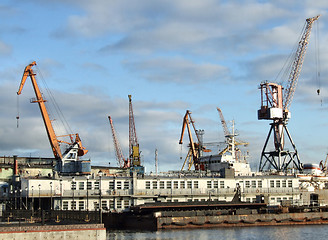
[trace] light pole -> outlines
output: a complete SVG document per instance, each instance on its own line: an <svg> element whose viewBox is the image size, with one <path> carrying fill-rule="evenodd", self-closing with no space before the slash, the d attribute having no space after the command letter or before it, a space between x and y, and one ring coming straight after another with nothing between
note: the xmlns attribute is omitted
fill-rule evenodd
<svg viewBox="0 0 328 240"><path fill-rule="evenodd" d="M38 185L39 191L39 211L41 208L41 197L40 196L41 184Z"/></svg>
<svg viewBox="0 0 328 240"><path fill-rule="evenodd" d="M52 182L50 182L50 187L51 191L50 195L51 199L51 206L50 207L52 211L53 207L52 204L53 206L52 198Z"/></svg>
<svg viewBox="0 0 328 240"><path fill-rule="evenodd" d="M62 196L63 195L62 188L62 178L60 178L60 210L62 210Z"/></svg>
<svg viewBox="0 0 328 240"><path fill-rule="evenodd" d="M71 209L74 210L75 210L76 206L74 197L74 193L76 186L75 179L73 176L72 181L72 187L73 193L72 200L73 200L71 205Z"/></svg>
<svg viewBox="0 0 328 240"><path fill-rule="evenodd" d="M86 176L87 182L87 213L89 210L89 196L88 192L89 188L89 175Z"/></svg>
<svg viewBox="0 0 328 240"><path fill-rule="evenodd" d="M17 190L14 190L14 197L15 207L15 211L17 208Z"/></svg>
<svg viewBox="0 0 328 240"><path fill-rule="evenodd" d="M27 211L28 209L28 204L27 200L28 194L28 189L29 188L25 187L25 194L26 194L25 198L25 202L26 206L25 207Z"/></svg>
<svg viewBox="0 0 328 240"><path fill-rule="evenodd" d="M100 223L102 223L102 213L101 198L102 198L101 193L102 195L101 188L101 180L102 176L99 176L99 215Z"/></svg>
<svg viewBox="0 0 328 240"><path fill-rule="evenodd" d="M32 194L32 207L31 205L32 214L33 216L34 204L34 197L33 192L34 186L31 186Z"/></svg>
<svg viewBox="0 0 328 240"><path fill-rule="evenodd" d="M13 207L13 200L14 202L13 197L13 190L11 190L10 193L10 208L12 211Z"/></svg>
<svg viewBox="0 0 328 240"><path fill-rule="evenodd" d="M22 189L19 189L20 197L20 210L22 210Z"/></svg>

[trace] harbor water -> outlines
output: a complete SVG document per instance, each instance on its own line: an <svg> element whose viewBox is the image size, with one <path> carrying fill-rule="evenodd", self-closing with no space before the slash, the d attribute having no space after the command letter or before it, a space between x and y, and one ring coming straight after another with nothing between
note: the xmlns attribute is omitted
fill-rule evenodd
<svg viewBox="0 0 328 240"><path fill-rule="evenodd" d="M288 240L292 239L303 240L315 239L316 240L327 239L328 233L328 225L314 225L310 226L288 226L242 227L238 228L234 227L228 228L202 229L167 230L163 231L146 232L134 231L107 231L107 240L131 240L135 239L142 240L173 240L177 239L200 240L220 239L239 240Z"/></svg>

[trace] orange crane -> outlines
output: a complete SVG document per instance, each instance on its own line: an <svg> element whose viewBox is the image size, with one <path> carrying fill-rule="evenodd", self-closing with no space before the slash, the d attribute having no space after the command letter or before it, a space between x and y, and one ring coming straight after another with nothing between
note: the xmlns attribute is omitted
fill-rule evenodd
<svg viewBox="0 0 328 240"><path fill-rule="evenodd" d="M189 150L186 157L182 167L181 170L183 170L187 161L188 161L188 170L191 170L191 168L194 164L195 170L204 170L204 165L203 167L200 163L199 158L201 156L201 152L209 152L212 150L207 149L203 146L199 136L198 132L195 127L194 122L191 117L191 111L187 110L185 115L183 118L183 122L181 134L179 142L179 144L183 144L183 142L184 132L187 127L189 139ZM190 125L191 124L193 128L198 142L194 142L192 135L192 131Z"/></svg>
<svg viewBox="0 0 328 240"><path fill-rule="evenodd" d="M130 163L132 163L132 166L139 166L141 165L140 156L139 145L136 133L135 123L134 118L132 102L132 96L130 95L128 95L129 101L129 153Z"/></svg>
<svg viewBox="0 0 328 240"><path fill-rule="evenodd" d="M129 160L124 158L120 144L117 138L116 133L112 119L109 115L108 117L111 127L113 140L116 153L116 157L120 167L123 168L128 168L130 167L130 163Z"/></svg>
<svg viewBox="0 0 328 240"><path fill-rule="evenodd" d="M76 171L72 167L73 164L69 164L73 161L78 160L78 157L85 155L88 151L82 145L81 139L78 134L72 134L60 136L56 136L55 132L52 125L45 103L47 101L43 97L41 92L38 86L33 69L31 68L37 64L34 60L32 63L26 66L21 81L17 95L20 95L25 84L27 77L30 77L35 92L36 98L31 101L33 103L38 103L44 123L48 137L55 159L60 161L61 165L58 170L61 172L65 172ZM67 149L64 154L61 152L60 143L65 143L69 145ZM64 137L67 136L70 138L71 142L62 141L57 138L60 137ZM70 168L65 168L65 164L70 165ZM75 135L75 141L73 138Z"/></svg>
<svg viewBox="0 0 328 240"><path fill-rule="evenodd" d="M261 93L261 107L258 111L258 119L273 120L269 133L262 151L259 169L262 172L266 166L269 168L273 167L276 171L287 171L287 169L292 163L294 168L295 168L301 172L302 168L295 145L287 128L287 123L291 116L289 109L295 92L298 80L300 74L309 40L313 23L321 16L319 15L315 17L306 19L306 23L300 39L293 63L291 65L291 69L287 85L285 89L279 84L275 83L265 82L260 85ZM265 151L272 132L274 134L273 138L275 149L274 151ZM293 149L292 151L287 150L284 148L285 142L284 132L286 132L291 145Z"/></svg>

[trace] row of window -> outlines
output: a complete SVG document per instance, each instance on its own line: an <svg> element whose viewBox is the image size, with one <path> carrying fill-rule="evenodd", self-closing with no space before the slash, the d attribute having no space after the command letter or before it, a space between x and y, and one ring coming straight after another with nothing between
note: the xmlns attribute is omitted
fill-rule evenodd
<svg viewBox="0 0 328 240"><path fill-rule="evenodd" d="M172 189L172 188L176 189L195 188L199 188L199 182L190 180L191 181L145 181L146 189ZM78 182L71 182L71 190L86 190L85 185L89 191L93 189L98 190L100 185L99 181L80 181ZM109 181L108 184L109 189L113 190L116 189L130 189L130 181ZM292 180L270 180L270 188L292 187ZM244 188L262 188L263 184L262 185L262 180L244 180ZM207 181L207 188L225 188L225 181L220 181L214 180L216 181ZM240 184L241 186L243 182L241 180Z"/></svg>
<svg viewBox="0 0 328 240"><path fill-rule="evenodd" d="M195 189L199 188L199 184L198 181L191 181L191 180L189 181L150 181L146 181L145 184L145 188L148 189L173 189L171 188L178 189L178 188L182 189L189 188L187 189L195 188Z"/></svg>
<svg viewBox="0 0 328 240"><path fill-rule="evenodd" d="M284 187L282 188L288 187L292 187L292 180L270 180L270 188L275 188L273 187L277 188Z"/></svg>
<svg viewBox="0 0 328 240"><path fill-rule="evenodd" d="M87 186L87 190L93 190L91 189L98 190L100 185L99 181L81 181L77 182L71 182L71 190L86 190L85 186ZM130 185L130 182L128 181L109 181L108 185L109 189L129 189Z"/></svg>
<svg viewBox="0 0 328 240"><path fill-rule="evenodd" d="M74 210L86 210L86 202L84 201L63 201L63 210L69 210L67 209ZM103 210L114 209L114 201L112 200L106 201L108 200L102 200L101 202L101 206ZM127 200L116 200L116 208L118 209L125 208L129 207L130 202L129 199L125 199ZM90 200L89 205L89 210L99 210L99 201L94 201L93 203L93 207L92 209L91 202Z"/></svg>

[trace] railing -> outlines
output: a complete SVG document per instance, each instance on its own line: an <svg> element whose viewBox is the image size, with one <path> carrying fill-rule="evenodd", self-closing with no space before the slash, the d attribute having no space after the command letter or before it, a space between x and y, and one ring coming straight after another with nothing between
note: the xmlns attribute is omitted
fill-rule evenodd
<svg viewBox="0 0 328 240"><path fill-rule="evenodd" d="M9 210L3 212L2 219L3 222L17 222L21 223L26 222L40 222L45 223L50 221L59 224L65 220L67 223L67 220L71 222L90 223L100 223L102 218L100 211L84 211L62 210L34 210L36 211L28 210L17 210L13 209Z"/></svg>

